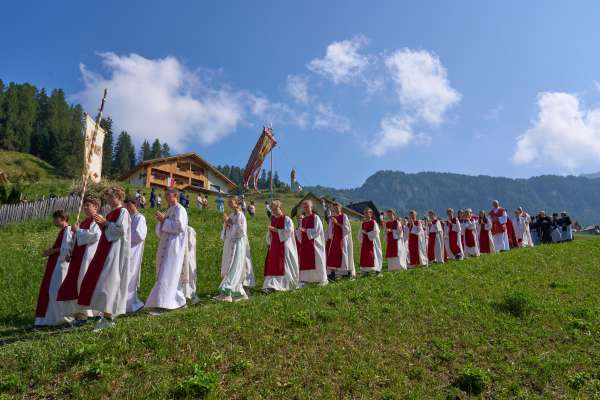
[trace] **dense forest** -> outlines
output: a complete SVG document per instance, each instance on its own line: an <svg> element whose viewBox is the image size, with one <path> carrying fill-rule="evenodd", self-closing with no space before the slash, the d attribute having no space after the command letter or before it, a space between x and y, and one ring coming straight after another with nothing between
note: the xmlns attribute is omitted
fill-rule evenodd
<svg viewBox="0 0 600 400"><path fill-rule="evenodd" d="M39 89L28 83L19 84L13 83L6 85L0 79L0 150L9 150L32 154L54 166L59 174L65 177L77 177L81 174L83 159L83 111L81 106L68 104L64 90L56 89L49 94L43 89ZM108 116L100 122L107 133L103 148L103 176L110 178L117 178L125 173L139 161L171 155L168 143L161 143L157 138L151 145L146 139L137 153L129 132L123 131L115 136L112 119Z"/></svg>
<svg viewBox="0 0 600 400"><path fill-rule="evenodd" d="M523 179L515 179L485 176L473 176L449 173L426 172L416 173L406 173L395 171L379 171L368 178L362 186L352 189L335 189L318 186L304 189L320 195L327 195L344 203L363 200L373 200L381 209L394 208L403 215L414 208L422 215L430 208L445 216L445 208L471 208L475 211L491 209L491 200L497 199L512 212L517 206L522 206L530 213L536 213L540 210L552 212L568 211L579 223L588 224L600 222L600 179L589 179L584 177L547 175Z"/></svg>

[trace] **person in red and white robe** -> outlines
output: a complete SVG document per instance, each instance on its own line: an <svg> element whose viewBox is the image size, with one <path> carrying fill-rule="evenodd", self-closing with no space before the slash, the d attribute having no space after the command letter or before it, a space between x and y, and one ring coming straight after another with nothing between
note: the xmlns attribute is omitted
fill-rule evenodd
<svg viewBox="0 0 600 400"><path fill-rule="evenodd" d="M408 265L413 268L419 266L427 266L428 262L427 258L426 241L424 235L424 230L421 221L417 219L417 213L415 210L411 210L409 214L409 221L407 225L409 233L408 244Z"/></svg>
<svg viewBox="0 0 600 400"><path fill-rule="evenodd" d="M429 220L428 223L428 242L427 251L429 263L444 263L444 237L442 225L438 218L437 214L432 209L428 213Z"/></svg>
<svg viewBox="0 0 600 400"><path fill-rule="evenodd" d="M101 234L101 230L94 218L100 207L100 203L98 199L92 196L85 196L83 203L83 210L86 217L80 224L74 224L72 228L74 235L75 244L70 257L69 268L66 276L58 292L57 300L62 302L71 309L71 313L75 318L74 325L78 326L86 322L88 317L93 317L94 313L90 310L82 309L77 303L81 284L97 248Z"/></svg>
<svg viewBox="0 0 600 400"><path fill-rule="evenodd" d="M393 209L388 209L386 212L385 232L384 236L386 243L386 253L385 255L387 259L388 271L407 270L407 262L406 247L404 239L404 231L402 223L397 217Z"/></svg>
<svg viewBox="0 0 600 400"><path fill-rule="evenodd" d="M477 225L476 221L473 217L471 209L466 209L463 215L464 221L464 251L466 256L476 257L480 256L480 252L479 247L477 231Z"/></svg>
<svg viewBox="0 0 600 400"><path fill-rule="evenodd" d="M480 251L481 254L492 254L496 252L491 232L492 225L491 221L486 214L482 209L479 213L479 218L477 222L477 229Z"/></svg>
<svg viewBox="0 0 600 400"><path fill-rule="evenodd" d="M376 220L373 217L373 211L369 208L364 208L364 217L358 237L358 240L361 248L360 259L360 268L363 276L367 276L369 272L374 272L378 274L381 272L383 261L381 242L379 234L380 230Z"/></svg>
<svg viewBox="0 0 600 400"><path fill-rule="evenodd" d="M501 252L510 250L509 243L509 238L507 232L507 225L508 216L506 210L500 206L499 200L494 200L492 203L493 208L488 214L490 218L492 225L492 234L494 245L497 251Z"/></svg>
<svg viewBox="0 0 600 400"><path fill-rule="evenodd" d="M309 200L305 200L302 204L303 209L296 235L299 252L299 277L301 284L308 283L317 283L324 286L328 283L326 263L325 242L325 236L322 222L318 215L313 211L313 203Z"/></svg>
<svg viewBox="0 0 600 400"><path fill-rule="evenodd" d="M447 215L447 219L445 222L445 247L447 258L453 260L463 260L464 254L462 244L462 235L461 224L457 217L455 217L453 208L448 208L446 211Z"/></svg>
<svg viewBox="0 0 600 400"><path fill-rule="evenodd" d="M105 217L97 214L93 217L100 227L102 232L96 252L82 281L78 300L78 304L84 308L94 310L103 313L102 318L97 322L95 330L101 330L114 325L114 317L126 313L127 294L128 288L130 240L131 235L130 228L131 224L129 212L123 207L124 191L121 187L116 186L106 189L106 195L108 203L112 209Z"/></svg>
<svg viewBox="0 0 600 400"><path fill-rule="evenodd" d="M271 204L272 211L272 215L267 236L268 249L265 262L263 290L265 292L294 290L299 287L299 270L297 250L295 241L293 221L283 213L281 202L275 199Z"/></svg>
<svg viewBox="0 0 600 400"><path fill-rule="evenodd" d="M53 213L53 224L60 229L57 237L52 247L44 251L42 255L48 257L45 271L39 291L38 300L35 315L34 326L57 326L72 323L71 308L63 302L57 300L57 294L67 274L69 265L68 258L70 254L72 242L72 234L68 222L68 214L61 209Z"/></svg>
<svg viewBox="0 0 600 400"><path fill-rule="evenodd" d="M344 276L355 277L355 271L351 225L348 217L343 213L343 209L341 203L336 203L333 207L333 215L330 217L327 237L330 241L329 249L327 253L327 268L329 275L329 280L335 281L337 276Z"/></svg>

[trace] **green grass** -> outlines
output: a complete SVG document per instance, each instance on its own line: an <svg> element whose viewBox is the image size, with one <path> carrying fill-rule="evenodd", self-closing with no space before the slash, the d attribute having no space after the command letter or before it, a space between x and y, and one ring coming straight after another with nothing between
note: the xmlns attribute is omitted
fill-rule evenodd
<svg viewBox="0 0 600 400"><path fill-rule="evenodd" d="M551 245L397 273L385 273L382 278L365 278L268 296L254 293L246 303L224 304L205 301L199 306L153 318L145 314L121 318L115 328L94 335L88 327L73 331L29 331L44 263L38 253L52 242L56 233L47 221L36 221L0 229L0 294L0 392L7 398L71 398L75 399L120 398L329 399L391 399L518 398L525 399L600 398L600 240L593 238L557 245ZM199 292L203 297L217 292L221 247L218 237L221 221L217 212L190 210L190 223L198 232ZM249 233L257 277L260 284L265 253L264 235L267 222L262 205L265 199L258 199L258 218L249 221ZM151 234L146 245L141 294L146 297L153 283L156 238ZM287 195L285 201L287 211L298 198Z"/></svg>
<svg viewBox="0 0 600 400"><path fill-rule="evenodd" d="M20 180L34 181L41 181L58 178L55 168L46 162L30 154L12 151L0 151L0 170L6 173L10 181L12 182Z"/></svg>

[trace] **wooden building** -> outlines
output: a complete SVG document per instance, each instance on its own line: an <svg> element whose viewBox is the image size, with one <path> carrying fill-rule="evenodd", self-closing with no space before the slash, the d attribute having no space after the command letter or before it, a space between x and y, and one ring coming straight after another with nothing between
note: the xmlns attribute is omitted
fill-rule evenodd
<svg viewBox="0 0 600 400"><path fill-rule="evenodd" d="M143 161L126 174L119 179L133 185L144 186L148 188L168 188L172 179L173 181L173 188L180 190L209 193L229 193L238 186L196 153L187 153L163 158Z"/></svg>

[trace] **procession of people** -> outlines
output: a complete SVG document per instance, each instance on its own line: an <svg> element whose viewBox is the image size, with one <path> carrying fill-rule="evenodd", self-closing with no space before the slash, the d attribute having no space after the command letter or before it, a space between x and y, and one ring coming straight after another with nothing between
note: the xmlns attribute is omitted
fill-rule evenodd
<svg viewBox="0 0 600 400"><path fill-rule="evenodd" d="M155 212L155 233L159 239L155 262L155 283L145 303L139 298L138 293L147 229L146 219L138 210L142 205L138 196L126 200L124 190L117 186L106 189L105 194L111 210L104 216L99 214L100 200L92 195L83 199L84 220L70 227L65 211L54 212L53 220L59 231L53 246L42 254L47 258L46 269L41 283L34 326L84 325L91 318L95 318L97 331L114 325L117 316L146 309L150 315L157 315L198 303L199 299L196 294L196 232L188 223L187 211L175 190L169 189L164 192L169 209ZM519 206L512 217L495 199L489 212L481 211L476 214L470 209L455 211L449 207L443 220L432 210L420 220L416 210L411 210L406 218L399 217L393 209L386 210L382 223L378 223L371 208L364 209L362 222L356 236L360 247L359 268L362 276L382 276L383 260L387 260L388 271L397 271L454 261L545 243L573 240L571 221L566 212L549 217L543 212L532 218ZM323 201L323 221L317 213L311 200L304 200L296 223L285 213L279 199L267 204L270 222L266 230L267 254L264 263L264 277L262 291L266 293L294 290L310 285L323 286L344 277L353 279L356 275L352 226L342 204L334 203L328 208ZM231 196L227 198L228 215L223 209L221 279L215 301L234 302L247 300L249 291L256 286L245 212L247 208L244 199ZM160 195L151 190L151 207Z"/></svg>

